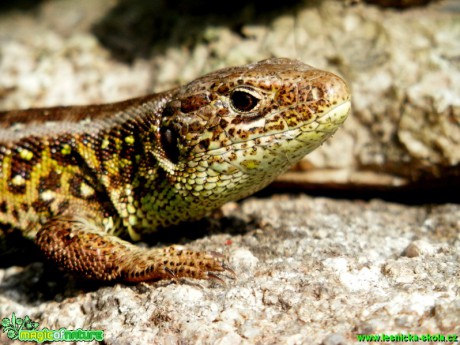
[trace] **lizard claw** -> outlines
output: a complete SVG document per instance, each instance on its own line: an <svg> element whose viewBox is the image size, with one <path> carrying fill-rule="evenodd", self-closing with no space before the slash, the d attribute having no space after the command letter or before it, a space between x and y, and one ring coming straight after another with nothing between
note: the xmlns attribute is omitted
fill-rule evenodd
<svg viewBox="0 0 460 345"><path fill-rule="evenodd" d="M224 280L219 277L216 274L209 272L208 271L207 278L217 282L224 286L225 288L227 285Z"/></svg>
<svg viewBox="0 0 460 345"><path fill-rule="evenodd" d="M237 277L237 276L234 270L233 270L227 266L223 264L222 267L224 270L225 271L229 273L232 277L232 279L236 279Z"/></svg>
<svg viewBox="0 0 460 345"><path fill-rule="evenodd" d="M176 275L172 270L167 267L164 268L164 269L167 274L168 275L170 279L176 279Z"/></svg>

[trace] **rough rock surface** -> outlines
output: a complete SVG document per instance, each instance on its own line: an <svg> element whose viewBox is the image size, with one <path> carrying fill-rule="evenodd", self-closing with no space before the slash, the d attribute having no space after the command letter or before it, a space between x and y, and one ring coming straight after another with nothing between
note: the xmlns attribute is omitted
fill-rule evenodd
<svg viewBox="0 0 460 345"><path fill-rule="evenodd" d="M342 1L285 2L285 8L264 8L265 1L233 1L223 15L204 1L176 1L173 8L160 2L100 0L23 1L15 6L4 8L0 15L0 105L2 109L113 101L171 87L214 69L275 56L288 56L342 74L353 85L354 113L340 132L318 151L309 156L284 181L305 186L391 188L421 181L427 186L452 182L451 193L458 193L460 150L460 73L458 54L460 47L459 7L455 1L435 2L428 7L399 11L363 4L344 6ZM405 205L376 200L333 200L296 194L254 198L224 206L222 219L186 225L177 231L159 235L161 243L182 243L191 248L222 252L238 275L236 280L223 276L226 283L185 281L130 285L101 286L82 282L48 269L40 262L0 269L0 317L28 315L43 328L104 329L106 344L197 344L354 344L358 333L460 334L460 204ZM0 343L11 343L2 332Z"/></svg>
<svg viewBox="0 0 460 345"><path fill-rule="evenodd" d="M460 332L459 264L460 242L458 230L460 226L460 206L451 204L432 206L405 206L376 200L368 202L279 195L270 199L248 199L240 205L230 203L223 209L225 216L218 227L222 230L187 244L190 248L220 251L225 254L238 277L235 281L225 276L226 286L213 282L180 281L175 283L165 281L149 284L90 287L53 275L43 278L43 265L36 263L22 269L13 266L0 275L0 315L27 315L42 326L57 329L62 327L105 330L106 344L186 343L227 344L347 344L356 342L356 334L367 333L455 334Z"/></svg>

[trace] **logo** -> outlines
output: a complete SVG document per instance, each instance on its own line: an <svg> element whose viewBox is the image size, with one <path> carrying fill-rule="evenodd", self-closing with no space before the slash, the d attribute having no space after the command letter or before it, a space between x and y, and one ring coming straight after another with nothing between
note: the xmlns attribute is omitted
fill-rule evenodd
<svg viewBox="0 0 460 345"><path fill-rule="evenodd" d="M93 341L95 340L100 341L104 340L104 330L82 330L84 329L69 330L65 328L61 328L58 330L54 330L46 328L38 330L39 322L33 322L27 315L23 318L17 318L14 312L10 318L3 318L1 324L3 328L3 333L6 333L8 338L12 340L27 341L34 341L38 343L42 343L45 341L59 341L61 342L66 341L70 342L81 341Z"/></svg>

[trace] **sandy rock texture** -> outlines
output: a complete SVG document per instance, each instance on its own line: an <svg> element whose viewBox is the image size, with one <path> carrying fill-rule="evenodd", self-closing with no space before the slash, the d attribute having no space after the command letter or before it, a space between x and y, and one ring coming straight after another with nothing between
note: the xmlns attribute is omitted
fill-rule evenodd
<svg viewBox="0 0 460 345"><path fill-rule="evenodd" d="M180 243L190 248L222 252L238 277L222 276L226 286L214 281L165 281L146 284L100 286L60 274L40 262L0 269L0 317L28 316L45 328L104 329L106 344L355 344L358 334L460 334L460 206L455 201L460 185L460 15L458 1L433 1L429 5L401 10L352 1L284 1L281 7L268 7L265 1L231 1L222 12L207 1L182 2L89 0L25 1L2 5L0 15L0 109L108 102L168 89L214 69L277 56L296 58L317 67L337 72L351 83L355 109L342 130L280 180L280 188L349 190L348 200L285 193L255 197L223 207L222 216L162 233L158 238L161 244ZM424 194L423 204L400 204L377 199L380 189L410 188ZM435 205L429 195L439 187L451 194ZM354 196L365 187L371 200L360 200ZM12 344L2 332L0 344Z"/></svg>
<svg viewBox="0 0 460 345"><path fill-rule="evenodd" d="M106 344L166 344L351 344L357 341L357 334L458 334L460 330L459 267L459 246L460 206L451 204L432 206L405 206L376 200L365 202L298 196L279 195L268 199L249 199L240 204L229 204L223 209L225 216L219 223L220 231L207 233L205 237L185 244L190 248L220 251L225 254L239 277L221 276L227 283L185 281L99 287L60 278L57 274L43 274L43 264L35 263L24 268L10 267L0 274L0 312L3 317L14 312L18 315L27 315L42 326L57 330L61 327L105 330Z"/></svg>

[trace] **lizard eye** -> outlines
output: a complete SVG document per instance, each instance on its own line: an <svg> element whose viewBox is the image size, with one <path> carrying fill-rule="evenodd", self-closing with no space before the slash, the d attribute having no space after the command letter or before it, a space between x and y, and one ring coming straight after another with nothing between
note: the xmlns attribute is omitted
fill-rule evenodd
<svg viewBox="0 0 460 345"><path fill-rule="evenodd" d="M164 151L167 159L174 163L177 163L179 159L178 136L176 131L174 128L166 127L161 127L160 132L161 144Z"/></svg>
<svg viewBox="0 0 460 345"><path fill-rule="evenodd" d="M251 90L243 89L237 89L231 93L230 98L231 104L234 109L239 112L248 112L254 110L257 106L260 100L260 96Z"/></svg>

